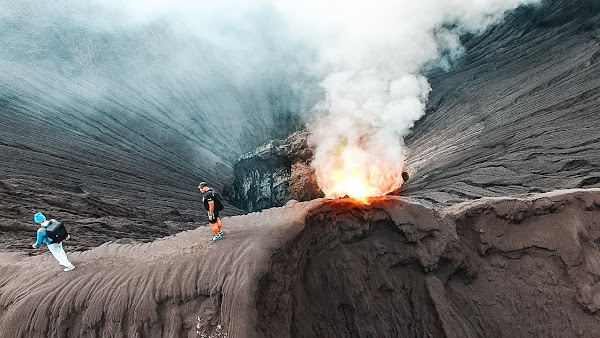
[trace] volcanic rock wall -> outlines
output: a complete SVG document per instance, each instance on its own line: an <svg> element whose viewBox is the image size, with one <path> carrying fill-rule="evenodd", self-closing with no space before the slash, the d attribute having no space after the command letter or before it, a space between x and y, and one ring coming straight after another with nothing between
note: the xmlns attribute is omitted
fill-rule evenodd
<svg viewBox="0 0 600 338"><path fill-rule="evenodd" d="M63 273L48 252L39 257L28 257L23 253L0 253L0 333L12 337L120 337L143 336L193 337L205 335L237 337L392 336L434 337L573 336L594 337L600 335L600 290L598 286L600 259L600 189L556 191L522 198L491 198L455 205L439 212L400 197L374 198L368 204L348 199L289 203L284 207L224 219L226 238L218 243L210 243L210 229L200 228L145 244L108 244L80 253L69 253L77 267L73 272Z"/></svg>
<svg viewBox="0 0 600 338"><path fill-rule="evenodd" d="M274 140L269 143L239 157L234 166L234 179L232 185L227 187L227 192L233 205L250 212L283 205L290 200L305 201L324 196L316 183L315 171L310 165L310 161L313 155L312 150L307 143L308 131L300 131L292 134L284 140Z"/></svg>

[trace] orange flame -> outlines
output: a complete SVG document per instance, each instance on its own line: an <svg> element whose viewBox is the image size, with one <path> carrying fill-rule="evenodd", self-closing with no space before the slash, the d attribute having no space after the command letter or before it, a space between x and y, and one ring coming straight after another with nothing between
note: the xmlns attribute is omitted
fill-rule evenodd
<svg viewBox="0 0 600 338"><path fill-rule="evenodd" d="M334 181L338 183L332 188L328 195L341 196L349 195L348 196L359 200L366 203L367 197L376 196L376 189L369 185L366 179L358 172L347 174L337 170L334 174Z"/></svg>
<svg viewBox="0 0 600 338"><path fill-rule="evenodd" d="M384 159L374 159L366 152L357 147L346 147L337 154L331 154L326 162L327 166L316 167L319 180L319 184L326 196L331 198L348 196L366 203L368 197L381 196L399 187L403 181L401 177L402 167L394 168Z"/></svg>

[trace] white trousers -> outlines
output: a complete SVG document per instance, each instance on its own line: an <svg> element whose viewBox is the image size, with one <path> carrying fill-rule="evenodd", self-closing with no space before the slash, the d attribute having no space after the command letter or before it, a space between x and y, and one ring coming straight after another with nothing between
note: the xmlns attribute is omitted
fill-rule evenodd
<svg viewBox="0 0 600 338"><path fill-rule="evenodd" d="M59 263L61 265L65 267L68 267L72 265L70 261L69 261L65 252L62 245L62 241L61 243L53 244L47 244L48 248L55 258Z"/></svg>

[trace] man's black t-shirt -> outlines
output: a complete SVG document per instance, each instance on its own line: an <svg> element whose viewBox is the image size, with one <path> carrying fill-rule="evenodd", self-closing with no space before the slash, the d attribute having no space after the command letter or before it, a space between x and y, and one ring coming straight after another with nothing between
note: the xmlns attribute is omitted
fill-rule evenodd
<svg viewBox="0 0 600 338"><path fill-rule="evenodd" d="M215 194L214 190L210 189L204 194L203 199L203 203L206 211L209 211L209 202L211 201L215 201ZM215 212L216 210L216 204L215 206Z"/></svg>

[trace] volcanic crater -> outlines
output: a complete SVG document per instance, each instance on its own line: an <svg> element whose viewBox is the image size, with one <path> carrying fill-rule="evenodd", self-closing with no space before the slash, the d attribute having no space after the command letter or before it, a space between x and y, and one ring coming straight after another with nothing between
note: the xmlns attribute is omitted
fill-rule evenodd
<svg viewBox="0 0 600 338"><path fill-rule="evenodd" d="M504 337L600 337L600 141L600 4L594 0L543 0L540 5L515 9L500 23L479 34L461 36L466 52L449 71L433 70L428 75L432 89L425 116L416 122L405 142L409 152L405 171L411 176L396 196L373 197L364 203L351 199L326 199L320 196L310 169L310 153L298 118L263 112L264 105L288 109L254 92L243 92L239 83L212 69L201 69L220 86L198 88L206 101L224 100L219 118L228 121L228 126L209 119L218 109L208 103L204 106L205 120L179 120L161 115L136 115L135 111L164 111L160 98L168 91L171 105L195 106L197 99L184 84L165 82L167 90L120 81L82 81L76 89L68 79L93 70L71 68L53 60L37 68L2 55L24 47L5 36L0 40L15 48L0 52L0 152L3 162L0 179L0 337ZM65 274L46 250L31 250L36 229L31 216L39 210L65 222L74 238L64 245L76 269ZM223 218L224 240L213 243L196 185L204 179L227 196ZM78 39L88 33L101 56L132 40L125 36L94 37L92 33L70 31ZM101 89L112 94L93 105L74 99L59 108L54 99L84 91L95 92ZM169 40L169 33L159 25L139 34L149 41ZM0 20L0 31L14 32L27 23ZM142 59L155 63L161 56L143 55ZM38 24L39 36L50 33ZM221 135L206 142L209 132Z"/></svg>

